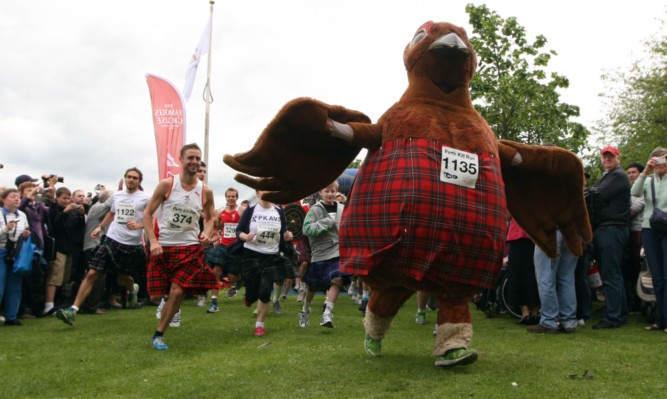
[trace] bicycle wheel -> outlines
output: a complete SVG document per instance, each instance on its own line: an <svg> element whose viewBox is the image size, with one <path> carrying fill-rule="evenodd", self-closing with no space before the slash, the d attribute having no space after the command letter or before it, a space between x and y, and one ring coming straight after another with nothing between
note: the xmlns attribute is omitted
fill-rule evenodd
<svg viewBox="0 0 667 399"><path fill-rule="evenodd" d="M506 275L501 282L500 299L502 304L509 313L516 318L520 319L522 315L520 307L512 305L507 301L507 293L508 279Z"/></svg>

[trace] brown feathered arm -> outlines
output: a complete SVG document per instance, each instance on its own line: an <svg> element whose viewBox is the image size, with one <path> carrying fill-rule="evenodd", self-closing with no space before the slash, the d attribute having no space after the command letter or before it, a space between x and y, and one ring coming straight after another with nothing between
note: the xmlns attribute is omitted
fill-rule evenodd
<svg viewBox="0 0 667 399"><path fill-rule="evenodd" d="M284 204L297 201L321 189L338 178L359 152L361 148L334 137L330 137L326 129L327 118L343 123L354 122L361 124L370 124L370 119L362 113L339 106L332 106L310 98L299 98L287 103L264 130L250 151L234 155L225 155L223 161L232 168L248 175L236 174L235 180L252 188L268 192L262 198L268 201Z"/></svg>
<svg viewBox="0 0 667 399"><path fill-rule="evenodd" d="M560 230L571 253L579 257L583 251L583 244L592 241L592 232L583 193L584 183L584 171L580 159L571 152L558 147L533 146L500 139L498 144L507 201L509 211L518 223L541 249L551 258L556 258L557 252L556 229Z"/></svg>

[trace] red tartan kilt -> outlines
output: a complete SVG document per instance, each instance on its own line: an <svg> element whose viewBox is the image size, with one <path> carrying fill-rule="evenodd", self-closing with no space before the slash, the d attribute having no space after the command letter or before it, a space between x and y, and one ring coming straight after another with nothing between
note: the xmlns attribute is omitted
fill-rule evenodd
<svg viewBox="0 0 667 399"><path fill-rule="evenodd" d="M492 288L501 266L506 229L506 204L499 162L496 155L486 153L478 154L480 170L475 189L441 182L440 177L442 144L426 139L402 139L384 144L379 150L370 154L358 174L341 222L340 254L342 272L366 275L370 269L384 261L392 262L398 270L419 281L426 278L444 285L443 280Z"/></svg>
<svg viewBox="0 0 667 399"><path fill-rule="evenodd" d="M203 263L204 255L202 245L162 247L163 253L158 256L149 255L147 276L147 287L150 295L165 295L169 293L171 283L175 283L182 287L186 295L196 295L205 294L208 289L217 288L217 280L211 268Z"/></svg>

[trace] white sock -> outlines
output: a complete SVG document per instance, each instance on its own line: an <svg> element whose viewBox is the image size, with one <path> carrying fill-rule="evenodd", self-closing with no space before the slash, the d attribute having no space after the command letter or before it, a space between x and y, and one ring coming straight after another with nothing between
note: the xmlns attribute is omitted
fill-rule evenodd
<svg viewBox="0 0 667 399"><path fill-rule="evenodd" d="M310 313L311 309L312 301L310 302L304 301L304 304L302 310L305 313Z"/></svg>
<svg viewBox="0 0 667 399"><path fill-rule="evenodd" d="M362 299L368 299L370 294L370 291L368 290L363 290L363 294Z"/></svg>
<svg viewBox="0 0 667 399"><path fill-rule="evenodd" d="M331 313L334 307L335 303L327 301L325 301L325 313Z"/></svg>
<svg viewBox="0 0 667 399"><path fill-rule="evenodd" d="M261 322L257 321L256 324L256 328L258 327L262 327L263 329L264 325L264 322Z"/></svg>
<svg viewBox="0 0 667 399"><path fill-rule="evenodd" d="M71 308L72 309L77 313L78 313L79 309L80 308L74 305L72 305Z"/></svg>
<svg viewBox="0 0 667 399"><path fill-rule="evenodd" d="M46 313L52 309L53 309L54 305L54 303L52 302L45 302L44 313Z"/></svg>

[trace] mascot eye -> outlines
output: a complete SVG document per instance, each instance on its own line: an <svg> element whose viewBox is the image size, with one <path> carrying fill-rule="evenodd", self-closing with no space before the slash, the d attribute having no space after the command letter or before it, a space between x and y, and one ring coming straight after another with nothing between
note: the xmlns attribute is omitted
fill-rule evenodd
<svg viewBox="0 0 667 399"><path fill-rule="evenodd" d="M418 32L417 33L412 40L411 44L410 44L412 48L414 46L426 36L426 31L422 29Z"/></svg>

